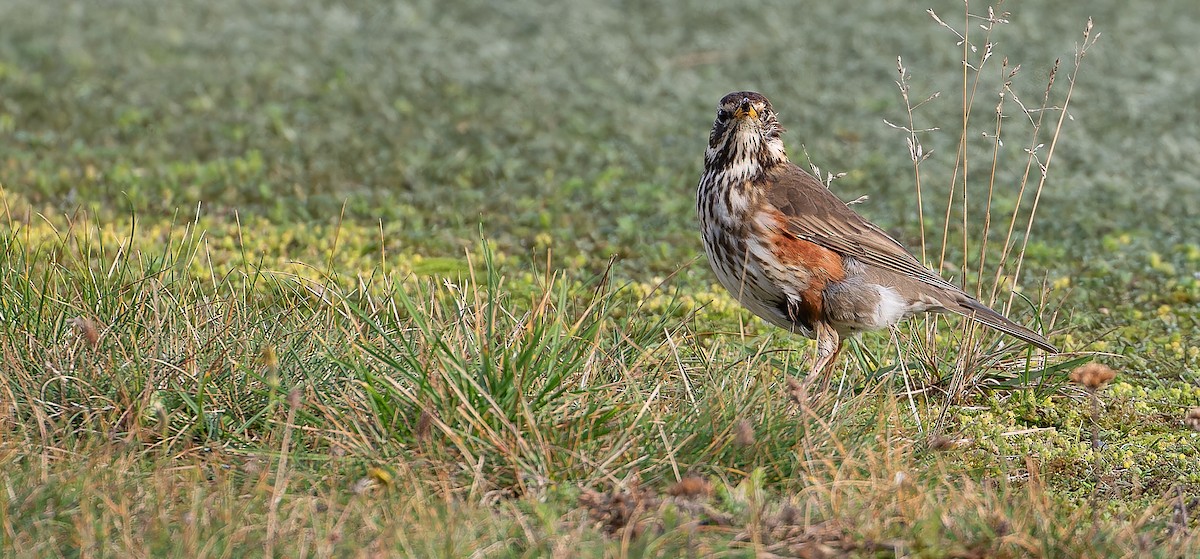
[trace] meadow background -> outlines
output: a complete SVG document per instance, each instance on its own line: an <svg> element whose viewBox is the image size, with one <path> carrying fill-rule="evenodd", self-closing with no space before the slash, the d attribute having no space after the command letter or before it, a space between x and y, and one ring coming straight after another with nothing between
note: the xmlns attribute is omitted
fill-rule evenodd
<svg viewBox="0 0 1200 559"><path fill-rule="evenodd" d="M203 2L0 1L0 344L0 543L12 556L842 556L1195 556L1200 546L1200 438L1185 415L1200 403L1200 70L1200 12L1191 1L1010 2L988 38L959 2L661 2ZM1055 59L1062 59L1050 105L1060 106L1088 17L1102 35L1082 61L1024 257L1013 316L1042 323L1069 355L1044 363L990 339L963 343L957 321L864 336L839 368L838 393L816 406L794 397L785 379L804 377L810 346L742 312L714 282L696 232L693 197L716 100L729 91L752 88L773 99L794 160L842 175L831 187L843 200L869 196L857 209L910 246L939 250L962 118L963 46L925 7L977 44L993 41L968 130L973 205L996 177L996 207L1015 204L1028 144L1028 120L1011 100L1039 106ZM978 280L976 250L998 254L1004 227L995 226L984 243L975 204L965 232L953 225L944 274ZM927 159L921 165L926 237L922 237L907 133L885 125L909 120L897 82L897 56L904 58L913 104L941 91L913 113ZM1066 381L1066 370L1090 358L1119 370L1092 413L1088 392ZM989 171L1003 56L1014 68L997 173ZM974 358L966 371L954 367L963 350Z"/></svg>

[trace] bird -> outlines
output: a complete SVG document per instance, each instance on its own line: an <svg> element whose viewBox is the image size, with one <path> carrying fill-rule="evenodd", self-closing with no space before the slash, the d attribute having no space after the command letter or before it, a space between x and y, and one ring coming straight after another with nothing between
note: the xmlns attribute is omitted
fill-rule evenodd
<svg viewBox="0 0 1200 559"><path fill-rule="evenodd" d="M816 341L813 372L827 381L846 338L867 331L884 329L920 313L956 313L1052 353L1059 352L1045 337L1003 316L925 266L900 243L852 209L817 178L789 160L782 138L784 131L769 100L758 92L740 91L727 94L720 100L704 158L704 168L697 189L697 214L705 252L718 281L746 308L771 324Z"/></svg>

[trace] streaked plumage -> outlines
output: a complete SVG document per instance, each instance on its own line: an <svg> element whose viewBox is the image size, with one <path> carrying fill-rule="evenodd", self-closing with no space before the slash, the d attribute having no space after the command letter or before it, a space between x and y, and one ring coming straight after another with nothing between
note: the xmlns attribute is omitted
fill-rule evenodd
<svg viewBox="0 0 1200 559"><path fill-rule="evenodd" d="M899 243L858 214L828 190L822 182L788 160L780 135L784 132L769 101L757 92L736 92L725 96L720 102L705 157L705 167L698 189L698 213L706 254L720 282L748 309L773 324L817 340L818 358L813 370L825 373L833 364L844 337L863 331L886 328L903 319L924 312L954 312L1049 351L1058 352L1043 336L1015 323L981 303L924 266Z"/></svg>

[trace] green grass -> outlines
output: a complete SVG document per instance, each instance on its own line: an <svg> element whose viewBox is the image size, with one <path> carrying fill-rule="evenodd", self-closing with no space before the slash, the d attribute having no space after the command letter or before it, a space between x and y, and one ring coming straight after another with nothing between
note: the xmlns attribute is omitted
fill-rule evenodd
<svg viewBox="0 0 1200 559"><path fill-rule="evenodd" d="M845 5L678 3L665 5L515 2L208 3L192 6L136 1L100 5L16 0L0 7L0 347L0 554L21 556L756 556L1194 556L1200 549L1200 437L1182 418L1200 403L1200 192L1192 162L1199 145L1194 7L1188 2L1020 2L990 36L997 54L983 65L966 136L968 201L964 226L958 144L962 125L963 47L921 9L881 0ZM952 321L913 322L892 333L867 334L846 353L833 393L817 401L794 394L786 379L805 376L811 345L755 320L718 287L703 260L694 217L694 191L715 100L741 87L763 91L779 109L793 158L842 175L831 186L844 199L870 196L858 209L913 248L924 245L946 274L989 292L1004 248L1027 246L1006 261L998 301L1026 323L1042 322L1068 354L1044 364ZM1061 60L1045 121L1057 122L1088 16L1103 35L1082 60L1061 134L1048 123L1036 139L1024 110L1040 107L1053 61ZM1113 365L1118 378L1100 393L1099 448L1092 448L1088 393L1066 382L1066 370L1090 358ZM903 57L912 104L942 92L912 114L922 147L920 209L906 137L909 116L897 85L896 56ZM1024 234L1039 176L1021 179L1032 144L1042 162L1053 139L1055 153L1028 240ZM981 47L985 32L953 2L938 2L937 14ZM1006 91L1001 148L982 132L994 132L1003 58L1021 68ZM1005 241L1014 207L1018 234Z"/></svg>

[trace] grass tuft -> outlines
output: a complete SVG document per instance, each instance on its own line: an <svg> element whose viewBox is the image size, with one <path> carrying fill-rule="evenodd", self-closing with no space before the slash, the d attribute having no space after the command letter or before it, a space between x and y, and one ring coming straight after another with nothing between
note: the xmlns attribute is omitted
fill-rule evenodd
<svg viewBox="0 0 1200 559"><path fill-rule="evenodd" d="M1180 94L1199 88L1187 54L1196 31L1189 5L1095 2L1087 7L1123 45L1108 49L1093 28L1055 70L1017 62L1054 59L1089 15L1061 3L1029 1L1011 14L970 4L958 18L882 1L804 7L646 4L630 11L598 3L349 1L325 6L278 0L268 8L223 0L192 6L137 0L114 6L15 1L0 4L0 437L0 556L402 556L406 557L855 556L862 557L1197 556L1200 485L1195 409L1200 404L1196 200L1192 167L1199 130ZM982 298L1050 334L1070 352L1050 360L968 326L929 323L851 344L854 360L829 394L799 394L787 381L807 371L805 343L749 318L697 262L693 188L713 99L747 85L779 101L798 141L828 168L833 187L871 196L859 209ZM1121 374L1094 391L1063 381L1071 370L1097 360L1120 365ZM898 182L916 185L918 201L886 190ZM902 106L882 87L898 69Z"/></svg>

